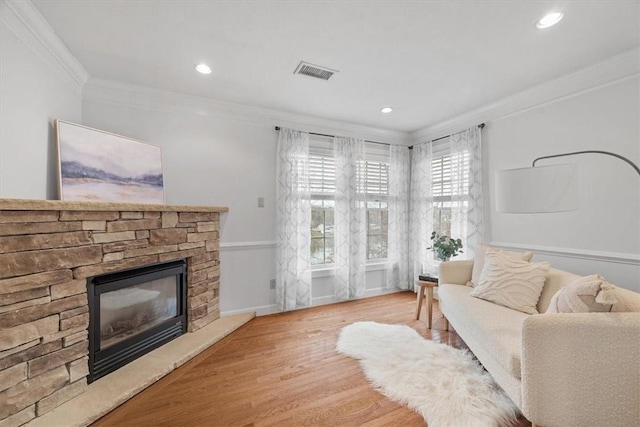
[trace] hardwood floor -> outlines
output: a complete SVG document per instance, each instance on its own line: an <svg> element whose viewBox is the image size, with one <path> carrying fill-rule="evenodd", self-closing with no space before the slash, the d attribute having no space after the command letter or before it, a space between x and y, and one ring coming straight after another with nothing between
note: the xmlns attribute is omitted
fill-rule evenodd
<svg viewBox="0 0 640 427"><path fill-rule="evenodd" d="M415 412L389 400L370 386L356 361L334 351L339 329L353 322L367 320L410 325L426 338L464 348L466 344L453 332L444 331L444 320L436 304L434 308L433 330L428 330L424 310L419 321L415 320L415 294L410 291L255 318L232 334L96 422L94 427L117 426L296 426L315 425L338 426L425 426L424 420ZM531 426L523 418L514 427Z"/></svg>

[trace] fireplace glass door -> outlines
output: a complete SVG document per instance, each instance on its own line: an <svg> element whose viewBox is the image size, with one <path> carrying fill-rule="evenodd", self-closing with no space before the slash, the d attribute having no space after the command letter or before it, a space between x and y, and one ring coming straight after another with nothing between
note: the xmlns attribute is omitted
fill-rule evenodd
<svg viewBox="0 0 640 427"><path fill-rule="evenodd" d="M100 348L104 350L115 344L120 342L129 337L147 330L170 318L177 316L177 302L178 298L175 277L167 277L102 294L100 300Z"/></svg>
<svg viewBox="0 0 640 427"><path fill-rule="evenodd" d="M89 338L89 383L121 367L144 354L179 336L186 331L186 262L182 260L146 266L140 268L88 278L88 290L90 315Z"/></svg>

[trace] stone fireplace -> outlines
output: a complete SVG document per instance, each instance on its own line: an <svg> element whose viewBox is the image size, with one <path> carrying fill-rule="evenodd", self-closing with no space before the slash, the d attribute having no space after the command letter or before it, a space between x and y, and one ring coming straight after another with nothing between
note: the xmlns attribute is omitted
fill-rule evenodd
<svg viewBox="0 0 640 427"><path fill-rule="evenodd" d="M129 332L115 331L123 325L122 315L114 315L117 306L131 312L130 326L134 329L147 321L143 334L147 339L150 331L179 311L177 305L184 305L183 317L172 327L195 331L219 318L219 214L229 209L222 207L205 207L0 199L0 424L20 425L45 414L65 402L85 392L89 373L89 300L95 298L95 288L111 283L114 276L136 269L164 265L186 279L185 297L159 297L176 285L176 275L164 282L152 283L157 277L135 285L124 297L99 291L104 305L102 317L110 320L105 326L105 340L120 343L127 340Z"/></svg>

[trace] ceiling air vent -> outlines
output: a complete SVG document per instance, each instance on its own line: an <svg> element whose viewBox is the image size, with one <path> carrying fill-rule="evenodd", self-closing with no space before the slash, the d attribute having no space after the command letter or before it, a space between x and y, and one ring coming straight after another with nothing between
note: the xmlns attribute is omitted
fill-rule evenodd
<svg viewBox="0 0 640 427"><path fill-rule="evenodd" d="M301 61L294 72L294 74L300 74L308 76L325 80L329 80L337 70L332 70L328 68L319 66Z"/></svg>

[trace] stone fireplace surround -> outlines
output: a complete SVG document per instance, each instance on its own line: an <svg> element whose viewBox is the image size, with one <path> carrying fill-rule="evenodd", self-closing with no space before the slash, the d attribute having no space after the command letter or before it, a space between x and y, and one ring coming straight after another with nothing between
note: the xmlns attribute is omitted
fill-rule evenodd
<svg viewBox="0 0 640 427"><path fill-rule="evenodd" d="M88 355L88 310L86 284L87 277L175 259L187 259L187 323L189 332L197 331L220 317L219 306L220 267L219 262L219 215L229 209L224 207L209 207L0 199L0 425L19 425L41 416L87 391Z"/></svg>

